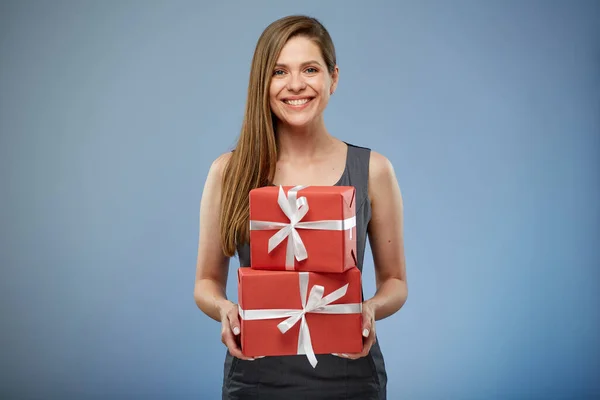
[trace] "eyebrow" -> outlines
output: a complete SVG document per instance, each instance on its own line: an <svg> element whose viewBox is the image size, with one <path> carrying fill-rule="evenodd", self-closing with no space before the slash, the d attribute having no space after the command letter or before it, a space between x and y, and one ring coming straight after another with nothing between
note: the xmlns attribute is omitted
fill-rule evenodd
<svg viewBox="0 0 600 400"><path fill-rule="evenodd" d="M301 67L303 67L310 64L316 64L322 67L321 63L316 60L312 60L304 62L301 65ZM285 64L279 63L275 65L277 66L275 67L289 67Z"/></svg>

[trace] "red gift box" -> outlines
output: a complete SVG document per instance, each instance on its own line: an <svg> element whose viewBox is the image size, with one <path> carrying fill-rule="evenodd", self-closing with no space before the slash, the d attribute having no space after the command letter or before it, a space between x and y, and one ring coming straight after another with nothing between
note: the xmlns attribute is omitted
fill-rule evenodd
<svg viewBox="0 0 600 400"><path fill-rule="evenodd" d="M250 236L251 268L267 270L287 270L313 272L341 273L356 265L356 241L355 188L350 186L317 186L277 187L273 186L255 189L250 192Z"/></svg>
<svg viewBox="0 0 600 400"><path fill-rule="evenodd" d="M323 273L257 270L242 267L238 269L238 301L241 329L241 349L243 354L250 357L306 354L313 367L316 366L315 354L345 353L360 353L363 347L363 339L361 333L362 321L361 272L355 267L339 274Z"/></svg>

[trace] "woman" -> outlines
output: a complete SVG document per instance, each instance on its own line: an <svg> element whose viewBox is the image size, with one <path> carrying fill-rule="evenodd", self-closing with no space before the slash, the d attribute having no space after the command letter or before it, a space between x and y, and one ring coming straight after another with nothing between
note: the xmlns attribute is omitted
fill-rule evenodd
<svg viewBox="0 0 600 400"><path fill-rule="evenodd" d="M387 378L383 357L376 339L375 321L388 317L400 309L407 297L402 226L402 198L392 166L385 157L368 149L347 144L329 134L325 126L323 113L338 84L339 73L333 44L327 30L315 19L302 16L291 16L276 21L266 28L258 41L252 63L246 110L240 137L234 151L220 156L210 168L203 193L200 211L200 235L194 296L199 309L222 324L221 340L228 348L225 362L222 399L361 399L385 399ZM249 238L249 190L268 185L333 185L354 186L356 190L358 268L362 270L364 251L368 234L375 264L377 289L376 295L363 303L363 325L364 347L360 354L318 355L318 366L313 369L304 356L267 357L252 359L242 354L237 341L240 330L237 305L227 300L225 291L230 257L237 253L242 267L250 266Z"/></svg>

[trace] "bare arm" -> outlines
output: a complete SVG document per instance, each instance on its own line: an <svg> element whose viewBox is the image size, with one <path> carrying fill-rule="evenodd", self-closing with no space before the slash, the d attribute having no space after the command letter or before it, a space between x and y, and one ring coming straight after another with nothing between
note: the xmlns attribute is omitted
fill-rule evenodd
<svg viewBox="0 0 600 400"><path fill-rule="evenodd" d="M343 357L356 359L367 355L376 339L375 321L383 319L397 312L405 302L407 297L407 290L403 235L403 206L401 194L392 165L385 157L372 151L369 167L369 197L371 201L372 214L368 229L370 244L374 259L377 291L373 297L363 302L362 325L364 339L362 352L354 354L342 354Z"/></svg>
<svg viewBox="0 0 600 400"><path fill-rule="evenodd" d="M246 360L251 359L243 355L235 338L240 332L240 327L237 305L228 300L226 296L226 287L229 265L229 258L223 253L220 238L220 216L221 182L224 169L230 157L229 153L218 158L212 165L209 171L203 192L200 208L200 222L196 277L194 289L194 298L197 305L208 316L222 324L221 341L226 345L233 356Z"/></svg>
<svg viewBox="0 0 600 400"><path fill-rule="evenodd" d="M221 247L219 229L221 189L221 180L224 169L229 158L228 154L216 159L211 166L204 187L200 208L200 220L199 237L194 298L198 307L210 317L217 321L221 321L221 310L227 301L226 294L226 285L228 274L229 258L224 255Z"/></svg>
<svg viewBox="0 0 600 400"><path fill-rule="evenodd" d="M372 207L372 217L368 229L369 239L374 259L376 279L376 294L367 301L373 307L375 320L383 319L397 312L406 301L408 292L407 286L403 236L403 203L401 193L392 164L385 157L373 151L371 155L369 178L369 195Z"/></svg>

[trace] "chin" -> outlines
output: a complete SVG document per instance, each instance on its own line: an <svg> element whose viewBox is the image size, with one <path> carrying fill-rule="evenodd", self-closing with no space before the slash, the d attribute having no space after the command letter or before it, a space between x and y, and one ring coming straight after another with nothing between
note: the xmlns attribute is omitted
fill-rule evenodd
<svg viewBox="0 0 600 400"><path fill-rule="evenodd" d="M304 128L310 126L314 121L314 119L305 119L307 118L297 119L293 118L291 119L287 119L281 120L282 124L292 128Z"/></svg>
<svg viewBox="0 0 600 400"><path fill-rule="evenodd" d="M313 113L305 113L303 114L286 114L288 115L283 114L282 118L278 118L281 124L287 126L291 128L304 128L309 126L313 124L318 120L318 116Z"/></svg>

